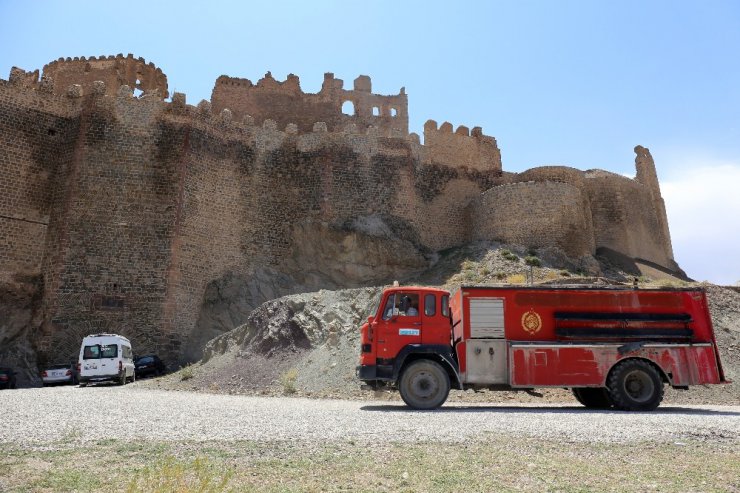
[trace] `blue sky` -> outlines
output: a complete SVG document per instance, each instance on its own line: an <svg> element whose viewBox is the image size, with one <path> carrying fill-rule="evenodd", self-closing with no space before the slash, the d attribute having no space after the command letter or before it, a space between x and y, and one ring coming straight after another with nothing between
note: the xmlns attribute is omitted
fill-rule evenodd
<svg viewBox="0 0 740 493"><path fill-rule="evenodd" d="M371 75L375 93L394 94L404 85L409 96L410 128L420 134L426 119L480 127L499 141L505 170L518 171L545 164L561 164L583 169L597 168L634 175L634 145L648 146L654 156L667 205L676 261L694 278L732 284L740 279L740 1L518 1L500 2L370 1L152 2L123 4L119 2L0 0L0 77L7 78L12 65L31 70L59 57L133 53L157 64L167 75L171 91L185 92L190 104L209 98L216 78L222 74L257 80L269 70L281 81L289 72L299 75L304 92L318 92L325 72L334 72L349 88L357 74Z"/></svg>

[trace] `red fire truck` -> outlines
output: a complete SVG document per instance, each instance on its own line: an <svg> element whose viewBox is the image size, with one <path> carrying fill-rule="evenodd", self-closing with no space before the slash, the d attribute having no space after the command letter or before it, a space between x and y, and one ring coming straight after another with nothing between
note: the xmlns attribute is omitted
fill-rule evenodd
<svg viewBox="0 0 740 493"><path fill-rule="evenodd" d="M448 291L427 287L397 286L384 290L377 311L361 328L361 355L357 373L365 389L397 389L407 405L417 409L435 409L445 402L451 389L529 390L542 387L570 388L578 401L586 407L644 411L653 410L660 404L666 383L677 389L687 389L689 385L728 383L723 373L704 290L697 288L663 289L640 289L624 287L562 287L542 286L520 287L462 287L451 296Z"/></svg>

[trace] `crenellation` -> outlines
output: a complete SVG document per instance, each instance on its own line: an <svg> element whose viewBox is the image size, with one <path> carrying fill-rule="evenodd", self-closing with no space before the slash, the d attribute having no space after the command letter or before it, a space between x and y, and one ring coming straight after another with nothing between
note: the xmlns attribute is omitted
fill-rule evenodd
<svg viewBox="0 0 740 493"><path fill-rule="evenodd" d="M359 75L354 81L354 91L360 92L371 93L372 89L371 77L364 75Z"/></svg>
<svg viewBox="0 0 740 493"><path fill-rule="evenodd" d="M11 68L8 81L13 85L19 87L26 87L31 88L35 87L39 79L39 71L28 72L15 66Z"/></svg>
<svg viewBox="0 0 740 493"><path fill-rule="evenodd" d="M105 82L101 81L94 81L92 87L92 93L97 96L103 96L105 95L106 89Z"/></svg>
<svg viewBox="0 0 740 493"><path fill-rule="evenodd" d="M475 134L471 136L468 127L460 125L453 134L453 125L449 122L444 122L437 129L437 122L429 119L424 126L424 144L428 162L440 165L456 167L463 167L495 175L500 174L502 168L500 152L494 138L483 135L481 127L475 127Z"/></svg>
<svg viewBox="0 0 740 493"><path fill-rule="evenodd" d="M83 89L81 85L77 84L71 84L67 89L66 93L69 98L81 98L83 95ZM125 87L127 86L121 86L123 87L121 88Z"/></svg>
<svg viewBox="0 0 740 493"><path fill-rule="evenodd" d="M198 104L197 106L198 114L204 117L210 117L212 113L212 107L210 102L206 100L201 100Z"/></svg>

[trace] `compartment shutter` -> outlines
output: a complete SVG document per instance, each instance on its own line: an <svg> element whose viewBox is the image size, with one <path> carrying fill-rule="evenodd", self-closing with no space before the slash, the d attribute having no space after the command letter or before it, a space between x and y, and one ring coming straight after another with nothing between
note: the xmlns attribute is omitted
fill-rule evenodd
<svg viewBox="0 0 740 493"><path fill-rule="evenodd" d="M470 322L471 338L504 338L504 302L503 298L474 298L470 300Z"/></svg>

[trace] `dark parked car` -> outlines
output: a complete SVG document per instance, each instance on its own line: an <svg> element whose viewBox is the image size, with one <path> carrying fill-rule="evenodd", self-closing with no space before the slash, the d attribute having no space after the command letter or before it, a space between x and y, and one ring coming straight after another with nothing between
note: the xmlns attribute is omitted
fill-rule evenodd
<svg viewBox="0 0 740 493"><path fill-rule="evenodd" d="M71 384L76 385L78 382L78 373L75 363L71 363L67 364L63 364L49 365L41 374L43 385L62 384Z"/></svg>
<svg viewBox="0 0 740 493"><path fill-rule="evenodd" d="M155 355L147 355L145 356L137 357L134 361L136 377L138 378L150 375L154 375L156 376L164 374L166 369L165 365L159 357Z"/></svg>
<svg viewBox="0 0 740 493"><path fill-rule="evenodd" d="M0 368L0 389L16 389L16 376L17 372L14 371L10 368Z"/></svg>

